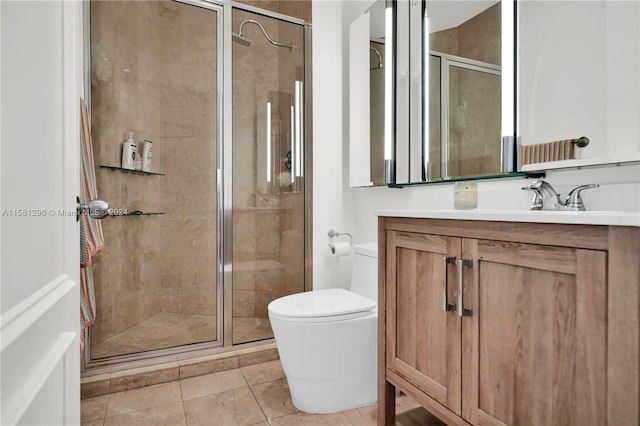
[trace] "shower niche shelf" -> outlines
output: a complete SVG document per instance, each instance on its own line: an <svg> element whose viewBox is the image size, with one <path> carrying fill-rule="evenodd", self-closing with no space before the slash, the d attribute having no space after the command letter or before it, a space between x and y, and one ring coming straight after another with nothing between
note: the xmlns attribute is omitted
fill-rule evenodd
<svg viewBox="0 0 640 426"><path fill-rule="evenodd" d="M125 172L129 172L138 174L149 175L154 175L165 176L165 174L164 173L154 172L149 172L138 170L125 169L125 168L114 166L100 165L101 169L102 168L113 170L117 170Z"/></svg>

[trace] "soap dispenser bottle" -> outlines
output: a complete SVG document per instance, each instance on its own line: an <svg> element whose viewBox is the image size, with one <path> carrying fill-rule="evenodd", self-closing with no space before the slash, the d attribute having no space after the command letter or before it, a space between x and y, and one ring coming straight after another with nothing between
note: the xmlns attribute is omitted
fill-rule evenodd
<svg viewBox="0 0 640 426"><path fill-rule="evenodd" d="M142 162L142 171L146 172L150 172L151 171L152 149L152 141L146 140L145 139L143 147Z"/></svg>
<svg viewBox="0 0 640 426"><path fill-rule="evenodd" d="M129 132L127 141L123 145L122 164L122 168L124 169L135 170L135 163L137 155L137 146L134 141L133 136L133 132Z"/></svg>

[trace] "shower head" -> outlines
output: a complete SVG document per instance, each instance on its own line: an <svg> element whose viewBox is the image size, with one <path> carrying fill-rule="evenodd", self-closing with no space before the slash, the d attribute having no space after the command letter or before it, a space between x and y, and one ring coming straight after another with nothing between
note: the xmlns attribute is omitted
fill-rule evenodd
<svg viewBox="0 0 640 426"><path fill-rule="evenodd" d="M250 23L257 25L270 43L277 46L289 48L291 51L295 46L291 43L287 44L272 40L266 31L266 30L262 24L255 20L249 19L242 22L239 27L238 33L232 33L233 40L245 46L249 46L251 44L252 40L242 35L242 29L245 24Z"/></svg>
<svg viewBox="0 0 640 426"><path fill-rule="evenodd" d="M233 41L237 42L245 46L249 46L251 44L252 40L240 34L236 33L232 33L232 37Z"/></svg>

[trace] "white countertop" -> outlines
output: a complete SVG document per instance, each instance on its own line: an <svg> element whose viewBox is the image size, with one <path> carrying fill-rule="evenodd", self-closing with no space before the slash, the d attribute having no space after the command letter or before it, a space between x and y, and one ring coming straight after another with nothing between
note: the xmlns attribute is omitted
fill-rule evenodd
<svg viewBox="0 0 640 426"><path fill-rule="evenodd" d="M379 210L375 212L377 216L420 218L468 220L522 222L579 224L594 225L634 226L640 228L640 212L608 211L587 211L583 212L565 211L540 211L518 210Z"/></svg>

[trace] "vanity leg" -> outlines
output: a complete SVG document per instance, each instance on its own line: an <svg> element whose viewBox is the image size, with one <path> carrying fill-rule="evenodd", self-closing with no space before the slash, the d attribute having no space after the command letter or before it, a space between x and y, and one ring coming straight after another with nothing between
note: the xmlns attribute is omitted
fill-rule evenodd
<svg viewBox="0 0 640 426"><path fill-rule="evenodd" d="M378 426L389 426L395 424L395 396L396 398L395 386L390 383L383 378L379 380L378 399Z"/></svg>
<svg viewBox="0 0 640 426"><path fill-rule="evenodd" d="M395 386L390 383L386 380L386 313L385 309L386 303L386 288L385 284L386 262L386 217L379 217L378 220L378 341L377 392L377 420L378 426L387 426L395 424Z"/></svg>

